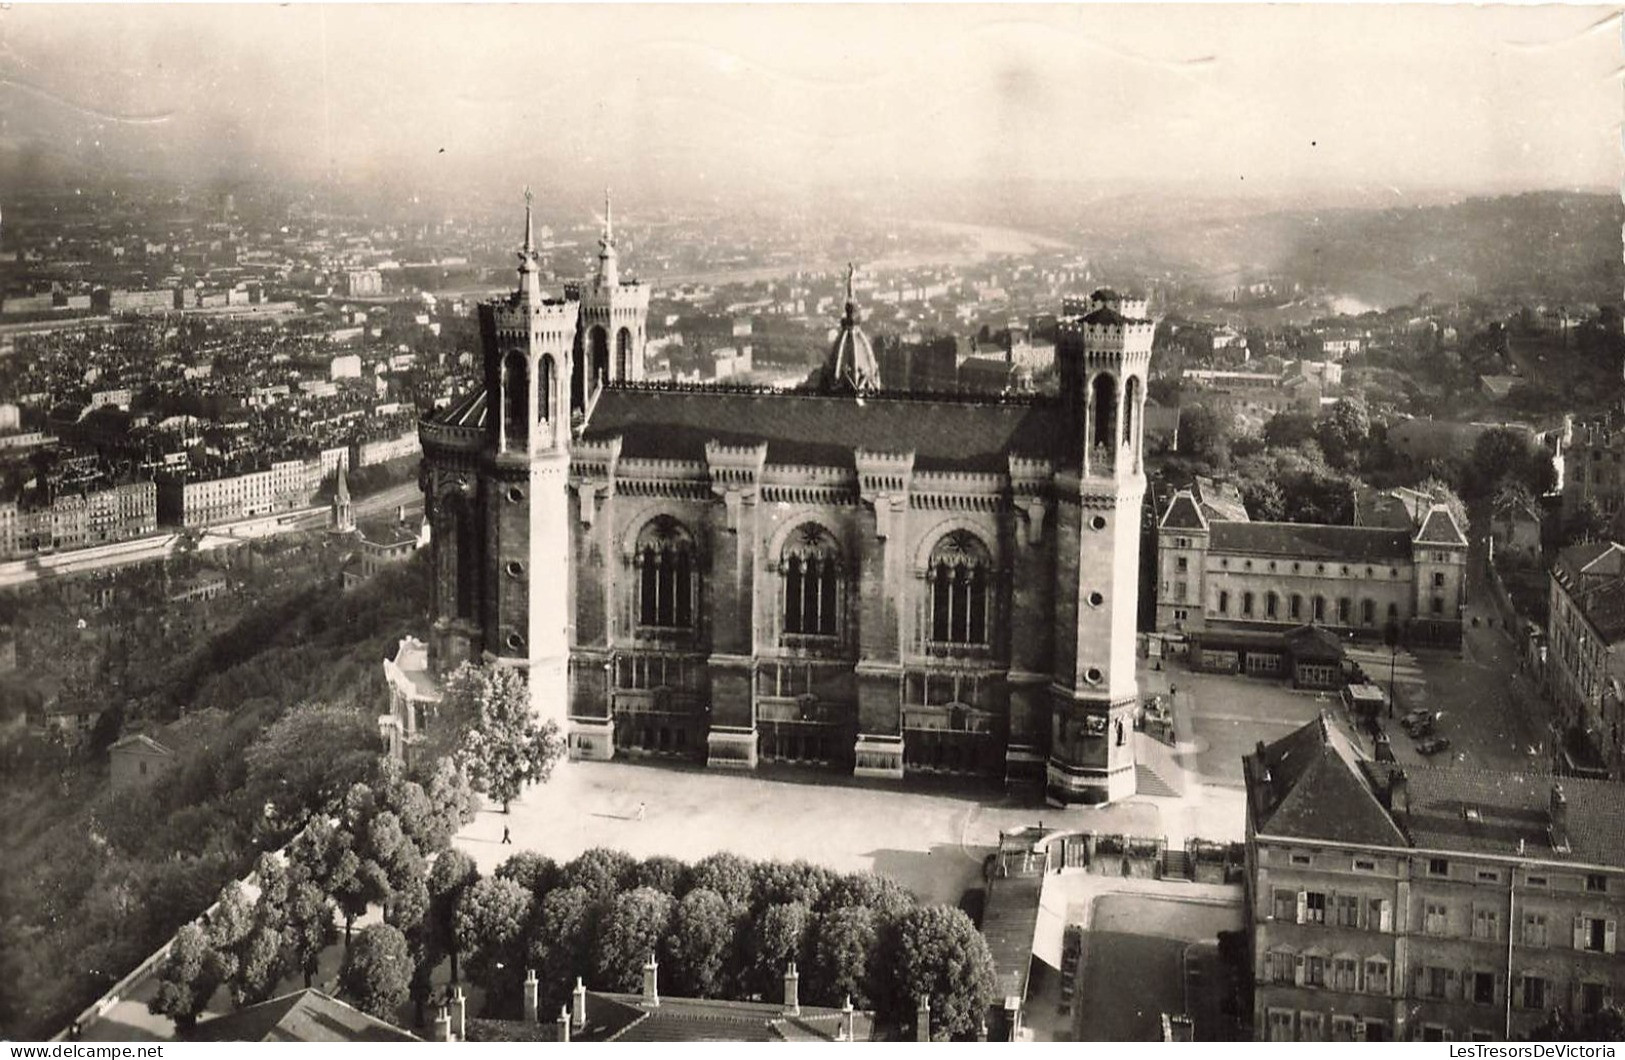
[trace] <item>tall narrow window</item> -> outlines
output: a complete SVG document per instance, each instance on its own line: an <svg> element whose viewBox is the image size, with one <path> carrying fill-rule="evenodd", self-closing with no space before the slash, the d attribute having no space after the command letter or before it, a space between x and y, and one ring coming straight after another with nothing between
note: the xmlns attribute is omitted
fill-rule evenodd
<svg viewBox="0 0 1625 1060"><path fill-rule="evenodd" d="M1092 384L1093 394L1092 411L1093 429L1091 441L1092 446L1110 448L1116 436L1117 406L1117 389L1115 377L1107 373L1099 373Z"/></svg>
<svg viewBox="0 0 1625 1060"><path fill-rule="evenodd" d="M639 568L638 587L638 615L640 626L658 628L689 628L694 622L694 549L692 539L682 525L662 515L646 525L637 540L633 563Z"/></svg>
<svg viewBox="0 0 1625 1060"><path fill-rule="evenodd" d="M524 447L527 438L529 414L528 405L528 373L524 355L516 350L504 357L502 378L504 437L506 445Z"/></svg>
<svg viewBox="0 0 1625 1060"><path fill-rule="evenodd" d="M632 363L632 338L629 329L623 328L617 333L616 352L616 366L614 378L618 381L625 381L630 379L632 375L631 367Z"/></svg>
<svg viewBox="0 0 1625 1060"><path fill-rule="evenodd" d="M783 630L789 634L834 635L838 632L840 559L836 544L828 532L813 524L807 524L794 531L786 543L782 558L784 588L783 611Z"/></svg>
<svg viewBox="0 0 1625 1060"><path fill-rule="evenodd" d="M553 358L549 355L543 355L540 360L538 376L538 421L551 421L554 417L554 405L556 398L554 393L555 375Z"/></svg>
<svg viewBox="0 0 1625 1060"><path fill-rule="evenodd" d="M944 537L931 554L929 577L932 640L940 643L983 644L988 643L988 590L991 577L991 559L984 544L971 533L956 531Z"/></svg>
<svg viewBox="0 0 1625 1060"><path fill-rule="evenodd" d="M590 344L589 354L590 380L588 396L600 389L608 380L610 365L610 357L606 332L602 327L592 327L589 338Z"/></svg>

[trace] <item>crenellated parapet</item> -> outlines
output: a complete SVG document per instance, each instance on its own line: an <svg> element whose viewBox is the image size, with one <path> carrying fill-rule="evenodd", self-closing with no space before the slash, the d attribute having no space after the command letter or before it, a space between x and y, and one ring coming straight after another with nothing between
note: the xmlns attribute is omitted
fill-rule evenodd
<svg viewBox="0 0 1625 1060"><path fill-rule="evenodd" d="M873 508L876 518L876 535L883 540L891 536L893 519L907 511L914 473L915 452L911 451L900 453L858 449L855 454L860 499Z"/></svg>
<svg viewBox="0 0 1625 1060"><path fill-rule="evenodd" d="M1055 476L1052 460L1024 457L1012 453L1009 458L1010 505L1025 516L1027 542L1030 547L1042 543L1044 519L1052 503Z"/></svg>
<svg viewBox="0 0 1625 1060"><path fill-rule="evenodd" d="M743 502L757 499L766 461L767 447L766 442L748 446L732 446L711 440L705 447L706 461L710 475L712 492L723 500L726 507L726 525L729 530L737 532L739 525L739 513Z"/></svg>
<svg viewBox="0 0 1625 1060"><path fill-rule="evenodd" d="M933 511L959 510L964 511L995 512L1002 510L1006 489L1005 476L995 473L950 472L942 471L922 471L914 474L908 496L910 509Z"/></svg>

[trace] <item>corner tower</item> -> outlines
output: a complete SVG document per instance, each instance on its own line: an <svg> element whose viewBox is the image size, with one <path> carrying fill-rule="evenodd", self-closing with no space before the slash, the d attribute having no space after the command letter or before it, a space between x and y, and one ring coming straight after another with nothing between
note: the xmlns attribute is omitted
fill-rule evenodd
<svg viewBox="0 0 1625 1060"><path fill-rule="evenodd" d="M1051 803L1101 803L1131 796L1135 790L1133 715L1138 703L1135 650L1140 540L1140 512L1146 485L1143 464L1143 412L1154 325L1150 320L1125 316L1115 303L1097 301L1093 296L1087 313L1071 315L1061 321L1057 351L1059 377L1076 455L1057 479L1059 502L1054 670L1052 675L1050 752L1046 770L1046 794Z"/></svg>
<svg viewBox="0 0 1625 1060"><path fill-rule="evenodd" d="M649 300L649 286L632 279L622 280L619 271L618 250L614 233L611 200L607 189L596 273L576 290L580 301L578 341L575 348L576 361L571 379L571 410L586 412L599 390L608 382L639 381L643 380Z"/></svg>

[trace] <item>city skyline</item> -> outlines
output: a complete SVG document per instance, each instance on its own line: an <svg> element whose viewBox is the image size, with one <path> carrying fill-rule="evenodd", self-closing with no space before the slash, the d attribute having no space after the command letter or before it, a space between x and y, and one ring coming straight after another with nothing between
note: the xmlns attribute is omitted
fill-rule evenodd
<svg viewBox="0 0 1625 1060"><path fill-rule="evenodd" d="M407 196L546 182L541 191L574 195L607 182L633 195L710 196L742 190L809 196L831 188L906 199L926 187L1044 182L1102 193L1165 190L1204 196L1360 197L1401 204L1410 195L1612 185L1618 173L1615 14L1601 8L1079 6L557 7L306 6L15 7L3 12L8 119L0 133L0 168L13 182L123 170L222 182L321 178Z"/></svg>

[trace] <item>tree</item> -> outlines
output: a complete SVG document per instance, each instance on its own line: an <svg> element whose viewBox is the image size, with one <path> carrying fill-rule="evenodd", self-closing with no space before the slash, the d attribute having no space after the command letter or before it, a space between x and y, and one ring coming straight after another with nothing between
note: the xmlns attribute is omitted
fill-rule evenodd
<svg viewBox="0 0 1625 1060"><path fill-rule="evenodd" d="M372 924L365 928L346 952L340 975L340 987L345 997L360 1010L380 1019L393 1022L399 1009L408 1000L414 965L404 935L396 928L387 924Z"/></svg>
<svg viewBox="0 0 1625 1060"><path fill-rule="evenodd" d="M599 907L585 889L579 886L557 887L546 894L535 913L528 949L529 967L548 969L553 973L543 977L539 986L539 1003L547 1006L541 1011L549 1011L569 1002L569 982L573 976L585 977L590 974L591 946L595 934Z"/></svg>
<svg viewBox="0 0 1625 1060"><path fill-rule="evenodd" d="M1551 457L1544 447L1534 443L1527 434L1512 428L1494 428L1482 434L1474 445L1468 466L1465 487L1471 497L1489 497L1503 481L1509 479L1522 483L1535 495L1547 492L1555 482L1555 472L1551 465Z"/></svg>
<svg viewBox="0 0 1625 1060"><path fill-rule="evenodd" d="M370 897L370 882L362 877L362 864L354 849L354 836L336 827L324 817L315 817L289 846L290 867L295 877L310 882L335 902L345 919L345 939L348 946L354 918L364 912Z"/></svg>
<svg viewBox="0 0 1625 1060"><path fill-rule="evenodd" d="M876 982L876 1014L895 1027L912 1026L919 999L926 996L931 1001L932 1039L943 1040L972 1033L982 1021L996 994L994 965L985 941L963 910L941 905L918 908L905 915L891 930L889 944L884 945Z"/></svg>
<svg viewBox="0 0 1625 1060"><path fill-rule="evenodd" d="M526 948L526 931L531 915L533 900L530 892L511 880L490 877L475 881L463 894L454 915L456 935L465 948L468 976L484 991L488 1012L495 1014L511 1010L518 997Z"/></svg>
<svg viewBox="0 0 1625 1060"><path fill-rule="evenodd" d="M299 879L291 885L286 924L283 929L283 939L290 964L302 973L306 988L310 987L319 965L319 956L335 939L336 931L333 907L326 894L310 880Z"/></svg>
<svg viewBox="0 0 1625 1060"><path fill-rule="evenodd" d="M147 1005L151 1014L169 1016L181 1032L191 1030L220 983L203 928L195 922L184 926L176 932L168 953L159 967L157 991Z"/></svg>
<svg viewBox="0 0 1625 1060"><path fill-rule="evenodd" d="M637 870L637 861L624 851L596 847L587 850L564 866L560 873L559 886L582 886L595 900L609 901L630 884Z"/></svg>
<svg viewBox="0 0 1625 1060"><path fill-rule="evenodd" d="M1244 478L1239 485L1245 508L1253 521L1267 522L1283 521L1286 513L1286 501L1281 485L1273 478Z"/></svg>
<svg viewBox="0 0 1625 1060"><path fill-rule="evenodd" d="M1215 469L1226 469L1230 462L1232 437L1234 432L1233 417L1227 412L1222 413L1207 404L1192 404L1181 407L1178 451L1203 461Z"/></svg>
<svg viewBox="0 0 1625 1060"><path fill-rule="evenodd" d="M613 991L635 991L641 988L642 969L647 959L659 951L670 926L676 902L668 895L649 887L641 887L617 896L605 912L594 947L593 961L594 979L602 989Z"/></svg>
<svg viewBox="0 0 1625 1060"><path fill-rule="evenodd" d="M403 767L393 759L385 759L379 768L379 774L373 788L377 795L378 807L394 813L405 835L423 855L435 853L449 845L451 835L455 834L456 826L449 828L438 808L422 786L406 777Z"/></svg>
<svg viewBox="0 0 1625 1060"><path fill-rule="evenodd" d="M662 855L656 855L643 860L636 868L632 875L633 886L648 886L676 897L683 895L689 872L689 866L679 859Z"/></svg>
<svg viewBox="0 0 1625 1060"><path fill-rule="evenodd" d="M729 974L739 922L734 906L715 892L705 888L697 888L688 892L677 905L670 933L666 941L666 959L674 992L683 996L707 998L724 996L731 978Z"/></svg>
<svg viewBox="0 0 1625 1060"><path fill-rule="evenodd" d="M799 902L767 904L754 920L745 947L743 986L748 994L774 998L788 964L803 960L811 917L807 906Z"/></svg>
<svg viewBox="0 0 1625 1060"><path fill-rule="evenodd" d="M352 783L371 775L379 757L378 732L374 722L349 707L320 703L306 703L290 709L244 751L249 787L258 800L269 801L280 819L293 820L308 812L332 805Z"/></svg>
<svg viewBox="0 0 1625 1060"><path fill-rule="evenodd" d="M1263 427L1263 440L1269 448L1299 447L1306 442L1317 440L1317 422L1313 416L1301 412L1286 410L1276 413Z"/></svg>
<svg viewBox="0 0 1625 1060"><path fill-rule="evenodd" d="M263 924L256 924L239 948L231 987L234 1003L238 1007L255 1004L271 998L288 968L288 952L282 930Z"/></svg>
<svg viewBox="0 0 1625 1060"><path fill-rule="evenodd" d="M1345 468L1357 466L1369 441L1371 426L1369 407L1363 397L1352 395L1340 399L1334 404L1329 414L1318 423L1317 436L1327 461L1336 467Z"/></svg>
<svg viewBox="0 0 1625 1060"><path fill-rule="evenodd" d="M560 869L552 859L533 851L520 851L513 854L497 867L494 874L497 878L513 880L539 901L554 886L560 875Z"/></svg>
<svg viewBox="0 0 1625 1060"><path fill-rule="evenodd" d="M758 863L755 872L754 901L758 905L798 902L810 908L816 906L836 880L836 874L820 866L813 865L804 860L785 862L775 860Z"/></svg>
<svg viewBox="0 0 1625 1060"><path fill-rule="evenodd" d="M452 983L459 980L458 960L462 948L456 915L464 894L479 878L479 871L470 857L454 848L443 851L436 859L428 877L429 908L426 919L429 946L432 951L449 957Z"/></svg>
<svg viewBox="0 0 1625 1060"><path fill-rule="evenodd" d="M830 911L819 917L814 933L804 982L810 1003L834 1006L842 1004L848 996L857 1007L866 1008L871 1004L871 972L878 948L879 936L874 911L862 906L849 906Z"/></svg>
<svg viewBox="0 0 1625 1060"><path fill-rule="evenodd" d="M422 848L427 852L437 852L446 848L452 838L461 827L474 819L477 807L477 798L465 774L456 764L453 758L447 756L438 761L425 790L435 813L435 823L443 838L433 835L427 836Z"/></svg>
<svg viewBox="0 0 1625 1060"><path fill-rule="evenodd" d="M695 863L691 871L689 885L695 889L704 888L714 892L735 906L748 907L753 895L755 884L754 872L751 863L735 854L728 852L720 852L708 856Z"/></svg>
<svg viewBox="0 0 1625 1060"><path fill-rule="evenodd" d="M868 909L875 915L877 929L888 925L916 907L917 903L912 893L891 878L870 872L859 872L840 877L826 894L824 905L826 911L840 908L859 907Z"/></svg>
<svg viewBox="0 0 1625 1060"><path fill-rule="evenodd" d="M465 662L447 681L445 699L454 716L466 717L456 756L474 789L502 803L504 814L527 783L544 783L566 748L557 726L551 719L539 725L531 713L528 685L524 672L510 667L476 667Z"/></svg>
<svg viewBox="0 0 1625 1060"><path fill-rule="evenodd" d="M1596 500L1591 497L1585 497L1576 506L1564 525L1563 540L1565 545L1586 541L1606 540L1609 530L1609 519Z"/></svg>
<svg viewBox="0 0 1625 1060"><path fill-rule="evenodd" d="M238 970L239 951L254 928L254 913L238 883L233 880L222 888L218 902L210 913L204 917L206 938L209 946L210 959L214 962L213 974L218 982L230 982L235 978Z"/></svg>

